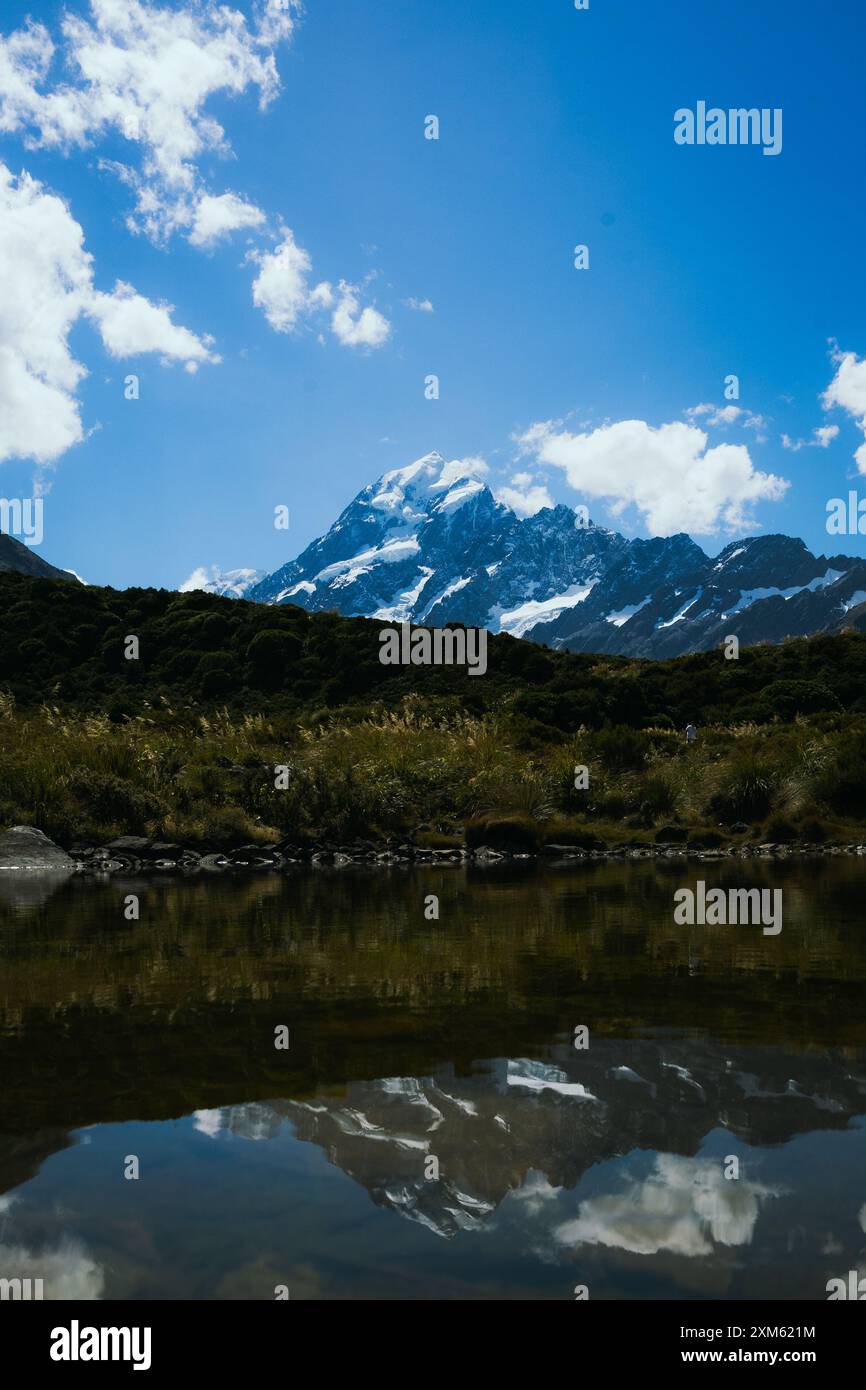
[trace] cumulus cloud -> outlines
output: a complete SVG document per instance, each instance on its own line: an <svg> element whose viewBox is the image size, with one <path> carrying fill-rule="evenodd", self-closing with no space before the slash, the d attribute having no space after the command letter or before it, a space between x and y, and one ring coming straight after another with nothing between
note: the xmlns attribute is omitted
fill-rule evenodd
<svg viewBox="0 0 866 1390"><path fill-rule="evenodd" d="M210 349L213 339L208 335L200 339L188 329L174 324L171 317L173 306L165 304L154 304L136 292L131 285L118 280L111 294L93 292L88 312L98 325L106 348L113 357L122 358L150 352L158 353L165 362L181 360L189 371L195 371L201 362L220 362Z"/></svg>
<svg viewBox="0 0 866 1390"><path fill-rule="evenodd" d="M436 485L440 488L450 488L454 483L462 481L468 478L482 479L489 474L489 466L481 456L469 456L445 462L442 467Z"/></svg>
<svg viewBox="0 0 866 1390"><path fill-rule="evenodd" d="M23 134L31 146L68 149L118 134L139 157L135 165L112 164L136 190L137 204L129 224L158 240L180 228L196 232L204 186L197 162L207 153L230 153L225 131L207 106L213 97L237 96L253 88L264 108L280 90L274 48L293 33L300 4L258 6L252 23L241 11L206 0L170 8L145 0L90 0L88 18L67 11L60 20L61 44L57 48L45 24L31 22L0 41L0 132Z"/></svg>
<svg viewBox="0 0 866 1390"><path fill-rule="evenodd" d="M687 409L685 413L688 418L693 419L704 417L707 424L711 426L727 425L736 422L743 412L740 407L732 404L722 407L718 407L710 403L703 403Z"/></svg>
<svg viewBox="0 0 866 1390"><path fill-rule="evenodd" d="M767 418L760 414L756 414L741 406L730 404L720 407L710 403L702 403L694 407L688 408L684 413L691 422L702 420L708 428L723 428L735 424L742 428L753 430L760 436L758 442L766 442L763 434L768 424Z"/></svg>
<svg viewBox="0 0 866 1390"><path fill-rule="evenodd" d="M340 281L338 300L331 319L331 330L344 346L375 348L381 346L390 336L390 323L376 308L368 306L360 309L357 287Z"/></svg>
<svg viewBox="0 0 866 1390"><path fill-rule="evenodd" d="M282 242L271 252L255 253L253 257L261 267L253 285L253 303L262 309L269 324L276 331L285 333L293 330L309 306L308 278L312 263L307 252L296 244L292 232L287 231Z"/></svg>
<svg viewBox="0 0 866 1390"><path fill-rule="evenodd" d="M263 210L236 192L210 190L201 168L205 156L232 154L224 129L213 113L214 101L253 92L263 110L279 92L276 49L293 35L301 8L300 0L256 0L251 17L217 0L180 0L170 7L153 0L91 0L85 13L64 12L55 38L45 24L30 22L0 39L0 133L19 134L30 148L72 150L114 141L99 163L132 190L135 202L126 225L160 243L180 232L197 248L210 249L238 231L263 232L269 222ZM254 254L259 265L252 296L276 332L291 333L307 315L328 310L331 332L345 347L373 349L389 338L391 325L378 309L361 304L357 287L341 279L336 292L327 280L310 288L311 258L282 227L276 247ZM136 321L145 332L143 309L127 303L119 313L104 312L114 338ZM412 300L413 307L432 312L430 301ZM0 369L8 379L13 369L7 362ZM197 355L189 355L189 370L195 370ZM118 136L124 144L119 158L116 152Z"/></svg>
<svg viewBox="0 0 866 1390"><path fill-rule="evenodd" d="M248 228L259 228L265 221L265 214L257 207L232 193L225 193L221 195L203 195L196 205L189 240L194 246L209 247L237 230Z"/></svg>
<svg viewBox="0 0 866 1390"><path fill-rule="evenodd" d="M538 463L562 468L569 483L581 496L605 500L617 518L629 506L635 506L642 522L652 535L666 535L680 530L707 535L722 529L734 531L755 528L751 510L756 502L780 500L789 485L786 480L755 470L746 445L722 444L710 447L706 432L693 424L674 422L655 428L640 420L625 420L572 436L557 422L534 424L517 440L526 454L533 455Z"/></svg>
<svg viewBox="0 0 866 1390"><path fill-rule="evenodd" d="M215 1109L194 1111L194 1129L209 1138L215 1138L223 1131L223 1115L221 1110ZM180 592L188 592L189 588L182 586ZM203 585L196 585L195 588L201 588Z"/></svg>
<svg viewBox="0 0 866 1390"><path fill-rule="evenodd" d="M259 271L253 283L253 303L263 311L270 326L277 332L289 333L320 311L333 310L330 320L331 330L343 346L375 348L381 346L390 336L390 322L377 310L369 306L361 308L356 287L340 280L336 292L329 282L323 281L310 288L311 259L307 251L297 244L291 231L284 228L282 241L271 251L253 251L249 258L258 265Z"/></svg>
<svg viewBox="0 0 866 1390"><path fill-rule="evenodd" d="M531 473L519 472L512 477L509 485L503 485L495 491L496 499L509 507L521 517L531 516L544 508L553 507L554 503L546 486L535 479Z"/></svg>
<svg viewBox="0 0 866 1390"><path fill-rule="evenodd" d="M556 1202L564 1188L552 1186L544 1173L531 1168L527 1173L522 1186L511 1193L512 1201L522 1203L529 1215L536 1216L543 1212L548 1205Z"/></svg>
<svg viewBox="0 0 866 1390"><path fill-rule="evenodd" d="M826 411L838 405L856 421L859 428L866 434L866 358L860 359L852 352L841 352L834 343L832 359L836 367L836 374L821 398ZM856 450L855 457L860 474L866 474L866 442Z"/></svg>
<svg viewBox="0 0 866 1390"><path fill-rule="evenodd" d="M569 1246L583 1243L650 1256L665 1250L684 1257L700 1257L711 1254L715 1244L731 1247L750 1244L763 1200L780 1195L779 1191L742 1178L738 1182L725 1179L720 1163L660 1154L649 1177L623 1193L589 1199L581 1204L577 1218L562 1224L553 1233L558 1243Z"/></svg>
<svg viewBox="0 0 866 1390"><path fill-rule="evenodd" d="M85 436L75 392L88 372L70 351L69 334L77 322L88 318L96 327L108 352L116 358L152 352L194 368L204 361L217 361L209 340L173 323L170 306L153 304L121 281L110 294L95 290L92 257L85 249L83 231L62 199L26 174L16 177L0 162L0 461L12 457L32 459L42 465L53 462Z"/></svg>
<svg viewBox="0 0 866 1390"><path fill-rule="evenodd" d="M216 567L198 566L179 587L178 592L185 593L203 590L210 583Z"/></svg>
<svg viewBox="0 0 866 1390"><path fill-rule="evenodd" d="M435 309L430 298L421 300L414 297L410 297L403 300L403 304L407 307L415 311L429 313L433 313Z"/></svg>
<svg viewBox="0 0 866 1390"><path fill-rule="evenodd" d="M788 435L783 433L781 440L783 447L788 450L798 452L804 448L811 447L828 448L830 443L840 434L839 426L827 426L814 429L811 439L794 440Z"/></svg>

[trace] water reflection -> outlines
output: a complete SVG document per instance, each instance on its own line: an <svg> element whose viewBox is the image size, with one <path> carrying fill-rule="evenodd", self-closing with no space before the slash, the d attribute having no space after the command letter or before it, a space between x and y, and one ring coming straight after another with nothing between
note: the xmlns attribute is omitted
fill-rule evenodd
<svg viewBox="0 0 866 1390"><path fill-rule="evenodd" d="M489 875L456 869L408 874L296 875L208 882L66 883L44 897L0 901L0 1225L0 1277L45 1278L47 1297L272 1297L275 1284L289 1282L293 1297L569 1298L572 1279L590 1280L594 1297L824 1297L824 1282L864 1260L866 1059L862 1002L866 950L859 924L862 866L844 862L750 866L753 884L781 879L786 895L785 931L776 939L742 928L675 928L669 865L611 865ZM141 922L125 922L122 899L132 890L141 896ZM131 1152L140 1158L141 1180L125 1182L122 1161ZM732 866L706 864L701 876L730 883ZM423 919L424 898L440 894L440 923ZM288 1053L273 1048L278 1026L291 1030ZM590 1029L586 1051L570 1043L579 1024ZM741 1164L737 1180L724 1176L732 1156Z"/></svg>

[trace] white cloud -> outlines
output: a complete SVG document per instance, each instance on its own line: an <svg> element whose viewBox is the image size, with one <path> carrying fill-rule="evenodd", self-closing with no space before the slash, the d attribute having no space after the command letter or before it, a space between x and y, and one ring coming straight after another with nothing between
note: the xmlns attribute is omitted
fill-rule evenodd
<svg viewBox="0 0 866 1390"><path fill-rule="evenodd" d="M198 566L179 587L178 592L183 593L194 592L202 590L211 582L212 575L216 567Z"/></svg>
<svg viewBox="0 0 866 1390"><path fill-rule="evenodd" d="M83 247L83 234L60 199L43 193L39 184L24 176L18 180L0 163L0 458L30 457L40 462L51 461L84 437L74 394L86 371L69 351L68 336L87 302L91 278L90 259Z"/></svg>
<svg viewBox="0 0 866 1390"><path fill-rule="evenodd" d="M688 408L685 412L686 416L691 419L706 417L707 426L717 426L730 424L736 422L743 413L742 407L730 404L722 408L709 403L702 403L694 407Z"/></svg>
<svg viewBox="0 0 866 1390"><path fill-rule="evenodd" d="M80 1300L92 1301L101 1299L105 1283L104 1268L94 1260L79 1242L66 1238L56 1250L44 1249L33 1251L21 1246L0 1245L0 1264L5 1278L42 1279L44 1297L53 1301Z"/></svg>
<svg viewBox="0 0 866 1390"><path fill-rule="evenodd" d="M735 1182L726 1179L719 1163L662 1154L656 1157L654 1169L643 1183L636 1183L627 1193L594 1197L582 1203L577 1217L554 1230L554 1239L567 1246L584 1243L648 1256L667 1251L686 1257L703 1257L712 1253L715 1244L731 1247L751 1244L762 1201L780 1195L779 1191L742 1178Z"/></svg>
<svg viewBox="0 0 866 1390"><path fill-rule="evenodd" d="M750 429L760 433L766 429L768 422L764 415L756 414L743 407L732 404L720 407L710 403L702 403L694 407L689 408L684 412L687 418L693 422L702 419L706 426L712 428L723 428L735 424L745 429ZM762 437L758 442L766 442Z"/></svg>
<svg viewBox="0 0 866 1390"><path fill-rule="evenodd" d="M181 360L189 371L202 362L219 362L220 358L209 351L212 340L208 335L200 339L189 330L172 322L173 305L155 305L136 292L131 285L118 281L110 295L94 291L88 312L97 321L107 351L114 357L123 358L147 352L159 353L164 361Z"/></svg>
<svg viewBox="0 0 866 1390"><path fill-rule="evenodd" d="M421 300L414 297L410 297L402 301L405 306L415 311L429 313L433 313L435 309L430 298Z"/></svg>
<svg viewBox="0 0 866 1390"><path fill-rule="evenodd" d="M496 499L509 507L521 517L531 516L544 508L553 507L554 503L546 486L536 481L529 472L519 472L512 477L510 484L499 487L495 492Z"/></svg>
<svg viewBox="0 0 866 1390"><path fill-rule="evenodd" d="M828 426L824 427L820 427L814 430L815 441L819 447L826 449L832 441L839 435L840 431L838 426Z"/></svg>
<svg viewBox="0 0 866 1390"><path fill-rule="evenodd" d="M840 434L839 426L827 426L814 429L811 439L792 440L787 434L782 434L781 441L784 448L797 453L804 448L811 447L828 448L830 443Z"/></svg>
<svg viewBox="0 0 866 1390"><path fill-rule="evenodd" d="M218 565L197 567L179 587L179 592L184 593L199 591L241 597L255 584L265 577L266 572L249 568L240 568L232 570L224 570Z"/></svg>
<svg viewBox="0 0 866 1390"><path fill-rule="evenodd" d="M215 1138L220 1134L223 1128L223 1115L221 1110L200 1110L193 1112L194 1124L194 1129L209 1138ZM181 592L188 591L182 588Z"/></svg>
<svg viewBox="0 0 866 1390"><path fill-rule="evenodd" d="M481 479L487 476L489 472L489 466L481 456L468 456L461 459L455 459L443 464L436 485L440 488L450 488L455 482L459 482L469 478Z"/></svg>
<svg viewBox="0 0 866 1390"><path fill-rule="evenodd" d="M13 457L32 459L42 465L53 462L85 436L75 392L88 372L72 354L68 342L71 329L84 317L94 322L110 355L123 357L150 352L194 366L200 362L218 360L210 350L210 341L172 323L170 308L154 305L121 282L110 295L94 289L92 256L85 250L83 232L62 199L25 173L17 178L0 162L0 460Z"/></svg>
<svg viewBox="0 0 866 1390"><path fill-rule="evenodd" d="M556 1203L564 1188L552 1186L541 1170L529 1169L522 1186L512 1191L511 1196L512 1201L521 1202L529 1215L535 1216L541 1213L549 1203Z"/></svg>
<svg viewBox="0 0 866 1390"><path fill-rule="evenodd" d="M311 289L309 284L312 262L308 252L297 244L291 231L283 228L283 239L272 252L251 252L249 258L260 267L253 284L253 303L263 311L270 326L277 332L289 333L297 329L302 321L323 310L332 310L331 330L344 346L373 348L381 346L390 335L390 323L373 307L360 308L357 287L340 280L336 294L330 282L323 281Z"/></svg>
<svg viewBox="0 0 866 1390"><path fill-rule="evenodd" d="M281 88L274 49L294 34L301 0L262 0L253 6L253 17L215 0L179 0L171 7L152 0L90 0L86 14L63 13L56 41L45 24L32 22L0 39L0 133L19 134L30 147L70 150L111 140L114 147L98 162L133 190L136 202L126 225L160 243L179 231L197 248L210 248L237 231L262 231L268 222L264 211L238 193L210 191L201 169L204 156L232 154L224 129L212 112L213 101L257 92L260 108L266 108ZM344 346L373 349L389 338L392 325L376 308L360 305L357 287L341 279L336 293L328 281L309 288L310 257L284 228L277 247L253 254L259 265L252 296L276 332L292 332L307 315L327 309L333 333ZM113 342L133 331L158 330L154 316L127 302L118 312L103 311ZM176 351L166 348L168 355L182 355L182 345L174 334ZM430 301L411 301L416 308L432 311ZM118 136L129 153L115 154ZM188 355L188 370L195 371L197 356ZM71 415L64 426L67 437L74 426ZM1 370L8 379L13 368L5 363Z"/></svg>
<svg viewBox="0 0 866 1390"><path fill-rule="evenodd" d="M254 258L261 268L253 284L253 303L262 309L269 324L276 331L286 333L295 328L300 317L308 310L310 297L307 280L312 264L308 253L296 244L292 232L287 230L282 241L273 252L255 253Z"/></svg>
<svg viewBox="0 0 866 1390"><path fill-rule="evenodd" d="M309 295L309 303L313 307L331 308L334 302L334 296L332 287L329 282L320 282Z"/></svg>
<svg viewBox="0 0 866 1390"><path fill-rule="evenodd" d="M331 319L332 332L344 346L376 348L383 345L390 335L390 323L378 310L369 306L360 309L357 288L342 280L339 285L339 298Z"/></svg>
<svg viewBox="0 0 866 1390"><path fill-rule="evenodd" d="M708 435L696 425L674 422L655 428L640 420L625 420L572 436L556 422L535 424L518 439L525 453L534 455L537 462L562 468L571 486L583 497L606 499L615 517L633 504L651 535L666 535L680 530L710 535L722 528L734 531L755 528L750 508L757 502L781 499L789 484L776 476L756 471L746 445L721 444L708 449Z"/></svg>
<svg viewBox="0 0 866 1390"><path fill-rule="evenodd" d="M854 352L841 352L834 343L832 357L836 367L836 374L821 399L825 410L839 406L855 419L859 428L866 434L866 358L859 360ZM866 474L866 442L856 450L855 456L860 474Z"/></svg>
<svg viewBox="0 0 866 1390"><path fill-rule="evenodd" d="M257 90L263 108L280 90L273 48L293 33L299 4L290 0L284 10L272 4L260 8L252 24L241 11L206 0L169 9L146 0L90 0L89 19L67 11L60 22L62 45L58 52L46 26L32 23L0 40L0 131L23 134L30 145L66 149L118 134L141 154L137 168L110 163L137 191L137 207L129 222L158 241L177 229L194 229L204 188L197 161L208 152L229 153L224 129L206 107L213 97L238 96L250 88Z"/></svg>
<svg viewBox="0 0 866 1390"><path fill-rule="evenodd" d="M265 214L257 207L232 193L227 193L220 195L202 195L196 207L189 239L194 246L209 247L236 230L260 227L265 221Z"/></svg>

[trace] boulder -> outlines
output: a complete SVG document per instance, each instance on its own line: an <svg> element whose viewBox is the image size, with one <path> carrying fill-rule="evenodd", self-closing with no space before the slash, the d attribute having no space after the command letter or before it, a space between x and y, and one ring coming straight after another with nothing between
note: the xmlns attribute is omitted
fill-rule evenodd
<svg viewBox="0 0 866 1390"><path fill-rule="evenodd" d="M229 866L229 861L227 857L218 853L203 855L199 862L199 867L204 870L211 871L220 870Z"/></svg>
<svg viewBox="0 0 866 1390"><path fill-rule="evenodd" d="M50 840L42 831L30 826L14 826L0 836L0 871L71 872L76 868L75 863L68 854Z"/></svg>
<svg viewBox="0 0 866 1390"><path fill-rule="evenodd" d="M152 847L152 842L149 838L133 835L123 835L106 843L105 848L111 851L138 856L145 854Z"/></svg>

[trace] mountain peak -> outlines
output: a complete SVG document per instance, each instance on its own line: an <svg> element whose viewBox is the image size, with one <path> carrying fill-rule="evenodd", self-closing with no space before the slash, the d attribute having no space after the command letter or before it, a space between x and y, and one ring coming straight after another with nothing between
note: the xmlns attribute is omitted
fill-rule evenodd
<svg viewBox="0 0 866 1390"><path fill-rule="evenodd" d="M395 513L408 506L428 511L433 506L440 510L443 504L452 507L487 488L479 476L480 469L476 460L454 460L448 463L440 453L434 451L403 467L387 471L376 481L358 495L356 502L369 505L379 511Z"/></svg>
<svg viewBox="0 0 866 1390"><path fill-rule="evenodd" d="M718 644L733 630L748 642L820 629L844 615L866 593L866 564L813 556L802 541L779 535L762 535L731 543L713 560L685 533L633 540L585 520L586 513L559 503L524 518L496 499L484 479L485 466L472 458L448 460L434 451L401 468L390 469L357 494L326 533L309 545L303 553L245 594L257 602L296 604L313 611L329 610L391 622L415 622L433 627L459 622L575 650L663 657Z"/></svg>
<svg viewBox="0 0 866 1390"><path fill-rule="evenodd" d="M60 578L76 582L81 582L73 572L57 568L46 561L29 547L5 532L0 531L0 573L15 572L35 577Z"/></svg>

